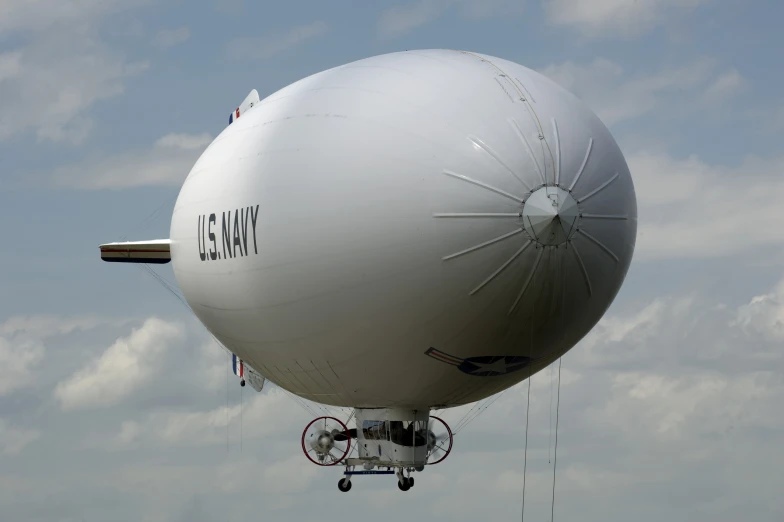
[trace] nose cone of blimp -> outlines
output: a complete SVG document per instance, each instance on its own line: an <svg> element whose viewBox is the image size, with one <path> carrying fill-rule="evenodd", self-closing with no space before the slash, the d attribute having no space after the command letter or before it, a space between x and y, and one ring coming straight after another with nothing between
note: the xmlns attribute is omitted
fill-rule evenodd
<svg viewBox="0 0 784 522"><path fill-rule="evenodd" d="M631 261L636 240L637 208L633 182L623 154L605 125L585 104L547 78L509 61L472 54L495 73L496 82L508 96L498 96L493 116L475 123L466 137L462 155L452 159L443 171L443 195L436 210L444 275L465 294L454 293L455 303L466 297L468 310L458 334L438 349L458 359L440 358L470 375L489 377L498 390L539 370L574 346L600 319L620 289ZM481 399L477 380L467 379L464 387L445 402ZM502 333L493 339L489 332L493 327Z"/></svg>

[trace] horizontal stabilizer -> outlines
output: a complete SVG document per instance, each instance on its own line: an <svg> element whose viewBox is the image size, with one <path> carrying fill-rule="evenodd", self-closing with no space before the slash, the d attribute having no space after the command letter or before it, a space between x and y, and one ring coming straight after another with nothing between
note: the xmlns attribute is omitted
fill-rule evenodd
<svg viewBox="0 0 784 522"><path fill-rule="evenodd" d="M161 264L169 263L171 259L170 252L170 239L153 240L132 242L117 242L100 245L101 259L108 262L138 263Z"/></svg>
<svg viewBox="0 0 784 522"><path fill-rule="evenodd" d="M266 379L246 363L239 358L236 354L232 354L232 367L234 374L240 378L242 386L245 386L246 377L252 388L258 392L262 391Z"/></svg>
<svg viewBox="0 0 784 522"><path fill-rule="evenodd" d="M248 382L255 391L261 392L265 383L266 378L257 372L250 366L246 366L246 377Z"/></svg>
<svg viewBox="0 0 784 522"><path fill-rule="evenodd" d="M242 103L230 114L229 123L230 124L237 119L243 114L259 103L260 99L257 90L253 89L248 95Z"/></svg>

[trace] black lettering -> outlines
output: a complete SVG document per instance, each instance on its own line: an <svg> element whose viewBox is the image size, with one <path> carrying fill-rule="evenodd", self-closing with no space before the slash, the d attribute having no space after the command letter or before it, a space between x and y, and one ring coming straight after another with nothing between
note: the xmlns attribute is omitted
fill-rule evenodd
<svg viewBox="0 0 784 522"><path fill-rule="evenodd" d="M252 206L250 207L252 226L253 232L254 246L254 250L255 254L258 254L257 248L256 237L256 222L258 215L259 204L256 207L256 211L254 214Z"/></svg>
<svg viewBox="0 0 784 522"><path fill-rule="evenodd" d="M208 250L206 246L207 240L207 234L208 228L207 219L207 215L203 215L202 219L202 223L203 233L202 240L204 244L206 259L210 261L210 258Z"/></svg>
<svg viewBox="0 0 784 522"><path fill-rule="evenodd" d="M200 214L198 217L197 235L199 254L201 260L204 261L206 258L206 252L202 248L202 217Z"/></svg>
<svg viewBox="0 0 784 522"><path fill-rule="evenodd" d="M240 216L243 223L242 228L242 232L243 248L245 252L246 256L248 251L247 248L247 243L248 221L248 215L245 211L245 208L240 209Z"/></svg>
<svg viewBox="0 0 784 522"><path fill-rule="evenodd" d="M231 214L229 210L228 215L228 221L226 218L226 212L222 212L222 242L223 246L224 258L227 258L227 253L226 248L228 245L228 257L232 257L231 232L231 227L230 223L231 219Z"/></svg>
<svg viewBox="0 0 784 522"><path fill-rule="evenodd" d="M212 226L216 221L216 217L213 212L209 217L209 224L208 228L210 240L213 242L213 249L210 249L210 258L214 261L217 257L217 248L215 235L212 231Z"/></svg>
<svg viewBox="0 0 784 522"><path fill-rule="evenodd" d="M206 222L207 220L207 216L206 215L202 215L202 228L201 232L202 244L204 249L205 255L205 260L209 260L209 256L207 255L206 238L206 232L207 226Z"/></svg>
<svg viewBox="0 0 784 522"><path fill-rule="evenodd" d="M240 256L244 255L242 249L240 241L239 230L238 210L235 209L234 224L234 237L233 241L234 247L234 255L236 258L236 249L239 245L240 249Z"/></svg>

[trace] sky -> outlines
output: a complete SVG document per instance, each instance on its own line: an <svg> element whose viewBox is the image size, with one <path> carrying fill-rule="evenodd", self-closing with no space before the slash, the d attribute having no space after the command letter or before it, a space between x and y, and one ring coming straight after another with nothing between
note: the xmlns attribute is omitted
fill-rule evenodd
<svg viewBox="0 0 784 522"><path fill-rule="evenodd" d="M91 521L340 520L359 516L381 521L408 518L451 521L514 520L520 517L525 480L525 519L600 521L784 521L784 474L784 257L784 96L781 91L784 5L773 0L421 0L396 3L295 1L268 4L246 0L0 0L0 216L6 238L0 273L0 521ZM259 395L227 378L227 357L183 304L140 267L101 263L96 246L107 241L168 237L171 210L182 181L203 149L225 127L229 112L255 87L262 98L307 75L365 57L402 50L451 47L509 59L543 73L583 99L609 127L627 158L637 191L639 224L636 252L624 286L600 324L562 359L559 396L557 366L542 371L531 379L527 455L524 451L527 381L483 403L443 413L454 426L473 408L479 415L458 432L450 458L418 475L415 488L402 494L388 477L359 477L348 495L337 492L338 470L311 466L299 449L301 430L323 407L301 404L272 385ZM175 282L169 265L155 268L160 277Z"/></svg>

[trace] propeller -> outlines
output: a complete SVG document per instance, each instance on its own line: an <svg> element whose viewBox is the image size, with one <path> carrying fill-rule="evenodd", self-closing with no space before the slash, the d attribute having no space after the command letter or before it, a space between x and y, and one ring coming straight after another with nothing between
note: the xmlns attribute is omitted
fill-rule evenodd
<svg viewBox="0 0 784 522"><path fill-rule="evenodd" d="M328 454L331 449L335 447L335 439L332 434L324 430L320 430L311 434L309 441L309 446L319 454Z"/></svg>

